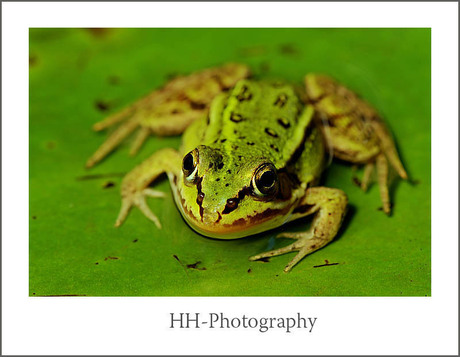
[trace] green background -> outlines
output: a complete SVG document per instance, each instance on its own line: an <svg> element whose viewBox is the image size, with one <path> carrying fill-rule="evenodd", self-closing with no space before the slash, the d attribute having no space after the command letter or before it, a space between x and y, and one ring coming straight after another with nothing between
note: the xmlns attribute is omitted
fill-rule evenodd
<svg viewBox="0 0 460 357"><path fill-rule="evenodd" d="M29 62L30 94L29 151L30 155L29 190L30 198L29 295L178 296L252 295L261 296L427 296L431 295L430 146L430 29L31 29ZM148 203L164 225L160 231L135 208L119 229L113 227L120 203L119 190L122 176L160 147L179 147L180 137L150 138L136 157L128 157L129 140L99 165L89 171L84 169L84 162L106 138L106 133L93 133L92 124L163 84L173 76L231 61L249 64L257 78L278 78L300 83L307 72L320 72L335 76L376 106L391 127L412 182L393 181L391 192L394 208L391 218L383 214L376 183L365 194L351 181L354 174L361 176L362 170L355 171L347 164L335 162L328 169L325 180L327 186L343 189L349 195L350 209L340 234L330 245L307 257L287 275L282 270L295 253L273 258L268 262L249 262L248 257L271 248L287 245L290 240L273 238L280 231L305 229L311 220L300 221L254 237L230 241L213 240L198 235L185 224L175 206L166 179L156 186L168 194L166 199L149 199ZM339 264L318 267L326 262Z"/></svg>

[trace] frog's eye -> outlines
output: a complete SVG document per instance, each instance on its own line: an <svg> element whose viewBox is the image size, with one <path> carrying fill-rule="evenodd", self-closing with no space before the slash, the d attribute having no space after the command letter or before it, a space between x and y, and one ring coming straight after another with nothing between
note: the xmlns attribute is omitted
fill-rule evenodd
<svg viewBox="0 0 460 357"><path fill-rule="evenodd" d="M198 165L199 159L197 150L194 150L190 152L183 158L182 166L182 170L184 175L185 182L191 184L195 183L196 179L197 179Z"/></svg>
<svg viewBox="0 0 460 357"><path fill-rule="evenodd" d="M261 197L273 196L277 193L279 186L279 182L275 167L270 163L265 163L258 167L254 174L252 181L252 185L253 191L256 196Z"/></svg>

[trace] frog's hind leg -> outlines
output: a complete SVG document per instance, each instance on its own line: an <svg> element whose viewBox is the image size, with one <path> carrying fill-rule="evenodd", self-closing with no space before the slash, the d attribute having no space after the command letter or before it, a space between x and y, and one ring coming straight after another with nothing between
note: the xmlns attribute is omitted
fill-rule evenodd
<svg viewBox="0 0 460 357"><path fill-rule="evenodd" d="M393 139L379 115L368 103L361 99L353 92L326 76L310 74L306 76L306 101L314 106L316 111L315 119L322 129L326 145L336 158L355 164L366 165L361 186L364 191L367 191L374 165L377 165L378 180L384 212L388 214L391 210L388 195L388 160L402 179L407 179L407 174L398 155Z"/></svg>
<svg viewBox="0 0 460 357"><path fill-rule="evenodd" d="M213 99L220 93L232 87L238 81L249 76L249 70L246 65L229 63L223 66L196 72L188 76L178 77L170 81L161 89L153 92L117 113L112 115L98 123L94 124L93 129L99 131L119 124L119 126L96 151L85 164L87 168L94 166L116 148L128 136L139 126L140 130L132 145L130 152L132 155L136 153L150 134L154 134L162 136L176 135L180 134L194 121L205 116Z"/></svg>
<svg viewBox="0 0 460 357"><path fill-rule="evenodd" d="M134 139L131 145L129 153L133 157L139 150L148 137L152 134L149 128L145 128L143 127L138 130Z"/></svg>
<svg viewBox="0 0 460 357"><path fill-rule="evenodd" d="M159 229L161 225L155 214L151 211L146 202L146 197L165 197L163 192L154 190L148 187L156 179L162 174L165 173L174 177L178 175L177 171L180 166L181 159L179 153L175 150L169 148L160 150L156 152L146 160L129 172L123 179L121 189L122 202L120 211L115 224L116 227L120 226L126 218L131 208L134 206L138 207L145 216L156 224Z"/></svg>
<svg viewBox="0 0 460 357"><path fill-rule="evenodd" d="M90 168L100 161L116 148L121 142L135 130L138 125L137 118L134 117L121 124L109 137L94 153L86 162L86 167Z"/></svg>
<svg viewBox="0 0 460 357"><path fill-rule="evenodd" d="M347 201L347 197L345 193L338 189L323 187L314 187L308 189L303 199L298 206L293 212L292 220L316 213L310 229L306 232L288 233L282 233L277 236L282 237L296 239L294 243L282 248L259 254L249 258L252 261L283 254L294 251L298 251L297 255L293 258L283 271L288 272L303 258L307 255L323 247L331 241L336 235L339 229L346 211Z"/></svg>

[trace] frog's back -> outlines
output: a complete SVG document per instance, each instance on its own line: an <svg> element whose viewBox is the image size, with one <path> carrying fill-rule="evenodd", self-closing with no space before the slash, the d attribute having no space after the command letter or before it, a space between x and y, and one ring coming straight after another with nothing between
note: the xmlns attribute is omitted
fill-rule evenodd
<svg viewBox="0 0 460 357"><path fill-rule="evenodd" d="M284 167L288 159L292 156L304 137L304 130L311 118L311 113L305 113L303 103L291 85L273 82L260 82L248 80L240 80L229 93L217 98L211 108L208 128L205 139L205 145L217 147L222 146L225 152L234 152L250 159L248 156L265 157L269 158L277 168Z"/></svg>

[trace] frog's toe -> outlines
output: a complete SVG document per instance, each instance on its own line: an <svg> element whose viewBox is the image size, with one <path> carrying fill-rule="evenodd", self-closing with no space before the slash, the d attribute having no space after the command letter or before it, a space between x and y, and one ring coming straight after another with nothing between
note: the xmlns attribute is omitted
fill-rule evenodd
<svg viewBox="0 0 460 357"><path fill-rule="evenodd" d="M166 194L164 192L156 190L154 190L150 188L147 188L142 191L145 196L147 196L155 198L165 198L166 196Z"/></svg>
<svg viewBox="0 0 460 357"><path fill-rule="evenodd" d="M298 239L307 238L312 236L311 234L303 232L284 232L284 233L277 234L275 238L281 238Z"/></svg>
<svg viewBox="0 0 460 357"><path fill-rule="evenodd" d="M295 242L285 247L277 249L262 253L256 255L249 258L250 261L254 261L279 255L280 255L296 250Z"/></svg>
<svg viewBox="0 0 460 357"><path fill-rule="evenodd" d="M122 199L122 205L118 216L115 223L115 227L119 227L123 223L127 216L130 210L133 206L137 206L146 217L155 223L155 225L161 230L161 224L158 218L150 209L145 200L145 196L154 197L165 197L165 193L148 188L146 188L141 192L131 195L127 196Z"/></svg>
<svg viewBox="0 0 460 357"><path fill-rule="evenodd" d="M302 259L307 255L321 248L327 244L327 240L312 236L312 234L308 232L301 232L297 233L282 233L276 237L283 237L288 238L297 239L297 241L285 247L273 250L256 255L249 258L250 261L253 261L280 255L294 251L298 251L297 255L285 266L284 272L288 272Z"/></svg>

